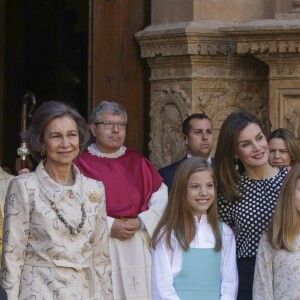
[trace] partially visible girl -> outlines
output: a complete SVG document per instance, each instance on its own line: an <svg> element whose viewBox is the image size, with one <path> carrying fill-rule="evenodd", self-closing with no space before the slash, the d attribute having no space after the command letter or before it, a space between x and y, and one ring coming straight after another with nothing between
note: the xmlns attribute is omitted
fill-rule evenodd
<svg viewBox="0 0 300 300"><path fill-rule="evenodd" d="M300 162L300 149L295 138L292 133L288 130L284 128L279 128L273 131L272 131L268 139L269 146L270 150L269 158L269 162L272 166L285 167L289 167L293 166L296 162Z"/></svg>
<svg viewBox="0 0 300 300"><path fill-rule="evenodd" d="M253 288L253 300L300 299L300 165L299 163L294 166L286 177L280 193L279 198L271 225L267 231L262 237L259 244L255 268L255 272Z"/></svg>
<svg viewBox="0 0 300 300"><path fill-rule="evenodd" d="M208 162L196 156L188 159L181 163L176 173L174 183L170 193L168 204L163 216L154 233L151 243L153 248L152 253L152 293L153 299L160 300L168 299L177 300L188 300L201 299L205 300L236 299L238 283L236 260L236 250L234 234L228 225L218 222L215 179L212 168Z"/></svg>

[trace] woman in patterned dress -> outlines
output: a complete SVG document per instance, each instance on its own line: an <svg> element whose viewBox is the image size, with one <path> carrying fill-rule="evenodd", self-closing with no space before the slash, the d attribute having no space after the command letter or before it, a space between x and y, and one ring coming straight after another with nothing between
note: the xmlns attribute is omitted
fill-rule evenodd
<svg viewBox="0 0 300 300"><path fill-rule="evenodd" d="M219 192L218 196L219 214L220 218L232 228L235 234L237 243L236 247L237 251L239 282L238 299L243 300L252 300L252 288L256 255L259 241L262 234L265 230L271 219L274 212L281 185L288 171L287 168L280 169L272 166L268 163L269 153L268 143L262 129L260 121L250 112L241 112L233 112L226 118L220 129L214 161Z"/></svg>
<svg viewBox="0 0 300 300"><path fill-rule="evenodd" d="M40 162L34 172L18 176L11 180L5 201L4 216L4 235L1 277L2 286L6 290L9 300L24 299L78 299L82 300L91 299L112 299L111 264L108 247L108 231L106 219L105 192L103 184L82 175L73 162L83 148L88 138L88 132L86 123L76 110L60 102L51 101L42 104L33 116L31 124L24 136L32 156Z"/></svg>
<svg viewBox="0 0 300 300"><path fill-rule="evenodd" d="M253 300L263 300L267 299L274 300L283 300L300 299L300 165L298 162L287 175L281 190L279 198L271 225L267 232L263 235L260 241L256 260L254 281L253 288Z"/></svg>

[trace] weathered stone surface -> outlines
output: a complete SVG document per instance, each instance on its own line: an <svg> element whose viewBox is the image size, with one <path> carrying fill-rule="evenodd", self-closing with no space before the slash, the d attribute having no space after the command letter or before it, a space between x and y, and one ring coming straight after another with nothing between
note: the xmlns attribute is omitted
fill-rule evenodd
<svg viewBox="0 0 300 300"><path fill-rule="evenodd" d="M273 130L279 127L289 128L300 142L299 125L300 101L300 24L299 13L293 12L289 14L277 14L276 19L250 22L246 24L240 24L236 26L221 28L220 31L229 36L237 43L237 53L242 55L247 54L251 54L268 65L269 69L268 84L269 82L269 103L270 111L269 116L271 124Z"/></svg>
<svg viewBox="0 0 300 300"><path fill-rule="evenodd" d="M300 24L297 11L290 12L293 4L278 0L273 0L273 15L268 19L262 19L270 12L266 12L269 2L265 2L262 8L257 2L254 8L263 10L254 17L253 10L244 11L238 22L233 18L229 18L230 14L228 10L222 9L218 12L212 6L222 7L221 1L208 2L190 0L184 3L188 6L185 16L177 11L179 7L173 7L167 12L161 9L152 21L152 24L136 35L141 47L141 54L147 61L151 69L151 140L149 145L151 153L150 158L159 168L181 158L185 152L181 127L183 119L193 112L204 112L213 120L215 141L222 123L229 113L238 110L248 110L259 116L267 132L278 127L287 127L300 141L300 50L299 46ZM245 10L250 1L233 1L229 2L233 11L242 5ZM167 5L168 1L152 1L152 7ZM172 5L182 5L182 1L175 0ZM208 20L202 15L207 11ZM226 15L217 18L219 12ZM249 23L241 23L249 19Z"/></svg>
<svg viewBox="0 0 300 300"><path fill-rule="evenodd" d="M161 167L179 159L183 157L185 151L181 129L182 121L190 114L196 112L206 113L213 120L215 137L217 138L220 127L224 119L230 112L243 109L258 114L265 122L265 126L269 129L268 114L267 83L267 70L266 65L255 58L236 55L236 45L230 38L221 35L211 22L202 22L198 23L183 23L167 28L167 26L151 26L137 36L142 47L142 56L146 58L151 69L151 75L150 79L151 85L151 140L149 146L151 153L150 157L157 167Z"/></svg>

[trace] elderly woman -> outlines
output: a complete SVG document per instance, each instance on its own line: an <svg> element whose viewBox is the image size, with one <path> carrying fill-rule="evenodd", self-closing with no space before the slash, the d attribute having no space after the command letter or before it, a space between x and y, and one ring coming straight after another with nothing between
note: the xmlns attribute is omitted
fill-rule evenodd
<svg viewBox="0 0 300 300"><path fill-rule="evenodd" d="M0 167L0 255L1 257L2 249L2 236L3 216L3 212L4 202L8 186L10 181L13 177L13 175L11 175L6 172ZM0 284L0 299L3 300L7 299L5 291L2 288Z"/></svg>
<svg viewBox="0 0 300 300"><path fill-rule="evenodd" d="M1 254L2 244L2 232L3 214L4 216L3 211L5 198L7 191L8 186L10 181L14 176L10 174L9 174L2 169L0 165L0 252Z"/></svg>
<svg viewBox="0 0 300 300"><path fill-rule="evenodd" d="M102 183L83 176L72 162L82 150L88 136L87 127L83 118L72 108L60 102L51 101L42 104L33 116L30 127L24 136L32 156L40 162L34 172L18 176L11 180L5 201L4 216L4 237L1 276L1 283L7 294L9 300L22 299L112 299L111 272L111 265L108 248L108 231L106 219L104 188Z"/></svg>
<svg viewBox="0 0 300 300"><path fill-rule="evenodd" d="M104 182L106 190L108 225L110 233L109 246L112 263L112 275L114 299L151 299L151 259L149 241L166 205L167 199L167 188L155 167L144 157L136 151L126 148L123 144L125 139L127 126L127 114L124 107L114 102L103 101L92 111L89 121L90 129L95 140L88 148L76 161L78 167L84 175Z"/></svg>

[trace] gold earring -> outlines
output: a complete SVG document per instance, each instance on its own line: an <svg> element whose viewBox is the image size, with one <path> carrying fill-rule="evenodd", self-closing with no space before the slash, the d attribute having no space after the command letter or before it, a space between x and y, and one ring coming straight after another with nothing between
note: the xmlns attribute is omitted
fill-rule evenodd
<svg viewBox="0 0 300 300"><path fill-rule="evenodd" d="M41 156L44 157L46 153L45 151L41 151Z"/></svg>

